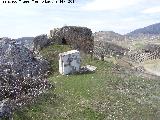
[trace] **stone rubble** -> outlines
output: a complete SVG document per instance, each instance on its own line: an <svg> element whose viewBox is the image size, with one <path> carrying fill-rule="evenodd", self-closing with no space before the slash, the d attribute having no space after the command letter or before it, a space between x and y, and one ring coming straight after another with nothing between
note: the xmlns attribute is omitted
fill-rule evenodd
<svg viewBox="0 0 160 120"><path fill-rule="evenodd" d="M40 56L37 57L34 53L25 47L16 43L15 41L7 38L3 38L0 42L0 92L0 99L1 103L6 99L8 99L14 103L16 103L8 106L10 106L12 110L13 109L18 105L25 105L24 101L20 100L22 96L24 96L34 98L34 97L39 95L46 90L52 86L48 81L46 78L49 72L50 67L48 62L40 57ZM2 116L6 114L6 109L2 109L4 108L2 104L1 104L0 113Z"/></svg>
<svg viewBox="0 0 160 120"><path fill-rule="evenodd" d="M86 73L95 72L97 68L97 67L89 65L85 65L87 66L82 66L79 72L82 73Z"/></svg>

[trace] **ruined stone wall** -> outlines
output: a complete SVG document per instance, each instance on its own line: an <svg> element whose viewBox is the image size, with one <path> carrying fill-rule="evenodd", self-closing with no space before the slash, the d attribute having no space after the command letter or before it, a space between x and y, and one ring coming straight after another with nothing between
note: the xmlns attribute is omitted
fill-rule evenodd
<svg viewBox="0 0 160 120"><path fill-rule="evenodd" d="M129 50L127 49L126 49L120 46L114 44L110 42L102 41L94 41L94 57L101 58L101 57L110 56L119 56L120 57L125 55L125 53Z"/></svg>
<svg viewBox="0 0 160 120"><path fill-rule="evenodd" d="M55 30L50 30L50 36L49 36L52 40L55 43L60 44L64 44L71 45L72 48L75 49L81 50L85 52L86 53L88 53L93 50L93 44L92 33L91 29L89 29L85 27L68 26L65 26L65 27L54 29Z"/></svg>
<svg viewBox="0 0 160 120"><path fill-rule="evenodd" d="M94 57L99 58L109 56L118 56L120 57L124 55L128 50L129 49L124 48L121 46L117 44L116 43L120 41L124 41L125 37L124 37L121 35L117 33L110 31L102 31L94 33Z"/></svg>
<svg viewBox="0 0 160 120"><path fill-rule="evenodd" d="M144 62L148 60L159 59L159 57L160 59L159 54L156 53L158 52L155 52L151 53L137 53L131 54L130 53L129 58L132 62L136 62L139 63Z"/></svg>
<svg viewBox="0 0 160 120"><path fill-rule="evenodd" d="M152 45L147 45L141 50L129 53L128 56L129 59L133 62L139 63L147 61L147 60L160 59L160 46L159 45L155 45L151 44Z"/></svg>

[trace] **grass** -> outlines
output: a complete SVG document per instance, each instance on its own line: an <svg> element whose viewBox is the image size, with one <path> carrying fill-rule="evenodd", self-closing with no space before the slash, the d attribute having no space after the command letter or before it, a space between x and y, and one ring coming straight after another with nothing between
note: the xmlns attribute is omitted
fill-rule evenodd
<svg viewBox="0 0 160 120"><path fill-rule="evenodd" d="M72 49L67 45L52 45L48 47L43 49L43 50L40 51L40 54L42 54L44 58L45 58L50 62L52 70L52 73L56 72L57 70L58 72L58 67L59 53L64 52Z"/></svg>
<svg viewBox="0 0 160 120"><path fill-rule="evenodd" d="M114 64L117 64L117 61L115 57L112 57L108 58L103 58L106 60L104 61L111 62Z"/></svg>
<svg viewBox="0 0 160 120"><path fill-rule="evenodd" d="M105 120L156 120L160 118L160 80L151 80L137 77L133 75L127 75L121 71L115 72L113 63L105 61L92 60L87 57L83 59L83 63L93 65L97 67L96 73L84 74L79 74L75 75L63 76L59 74L55 71L49 78L50 82L55 83L55 89L48 90L48 93L42 95L38 98L36 103L32 105L26 107L21 110L17 110L14 114L14 120ZM58 46L50 46L51 49L47 48L52 55L53 53L49 50L54 49ZM55 65L52 66L57 66L56 61L52 60ZM67 46L62 46L67 48L62 48L68 50ZM57 47L60 49L62 47Z"/></svg>

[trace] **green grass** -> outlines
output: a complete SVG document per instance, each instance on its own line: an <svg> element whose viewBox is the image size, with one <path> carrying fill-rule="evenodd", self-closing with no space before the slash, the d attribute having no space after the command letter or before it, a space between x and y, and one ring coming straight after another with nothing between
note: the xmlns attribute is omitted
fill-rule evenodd
<svg viewBox="0 0 160 120"><path fill-rule="evenodd" d="M117 64L117 61L115 57L111 57L109 58L104 58L104 60L108 62L112 62L113 64Z"/></svg>
<svg viewBox="0 0 160 120"><path fill-rule="evenodd" d="M56 72L49 77L51 83L55 84L55 89L48 90L48 93L42 95L38 98L36 103L32 105L26 107L21 110L16 111L14 114L14 120L104 120L102 119L109 120L156 120L160 118L160 80L151 80L137 77L133 75L128 75L122 72L116 74L113 69L114 65L109 62L95 60L91 60L91 59L87 57L83 59L83 63L93 65L97 67L97 69L95 73L64 76L61 75ZM50 49L56 48L53 45ZM52 62L57 62L53 60Z"/></svg>
<svg viewBox="0 0 160 120"><path fill-rule="evenodd" d="M67 50L71 50L71 48L67 45L52 45L48 47L41 50L40 53L41 54L42 54L44 58L45 58L51 63L52 73L57 71L58 69L58 63L59 57L59 53L69 51Z"/></svg>
<svg viewBox="0 0 160 120"><path fill-rule="evenodd" d="M142 49L144 47L144 43L139 42L140 43L137 43L133 46L137 49Z"/></svg>

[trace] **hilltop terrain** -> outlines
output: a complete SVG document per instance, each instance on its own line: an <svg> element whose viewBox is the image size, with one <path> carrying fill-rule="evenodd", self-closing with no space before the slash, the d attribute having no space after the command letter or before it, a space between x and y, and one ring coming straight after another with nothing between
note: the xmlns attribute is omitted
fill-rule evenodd
<svg viewBox="0 0 160 120"><path fill-rule="evenodd" d="M149 33L146 35L141 35L137 32L138 36L126 35L121 35L112 31L103 31L92 33L91 29L85 27L67 26L50 30L50 35L43 34L32 38L27 38L27 37L16 40L8 39L0 39L0 53L1 57L0 62L2 67L0 69L1 84L5 89L1 88L3 92L0 110L0 116L10 115L7 110L13 111L12 113L14 120L53 120L74 119L74 120L81 119L96 120L111 119L137 119L158 119L160 116L159 111L160 83L159 70L155 63L159 65L160 53L160 42L158 38L159 34L154 35ZM65 52L74 49L78 49L81 54L81 65L92 65L98 68L96 71L92 73L76 74L63 76L58 73L58 67L59 53ZM12 101L13 106L8 106L12 103L6 104L11 101ZM6 100L7 102L3 104Z"/></svg>

